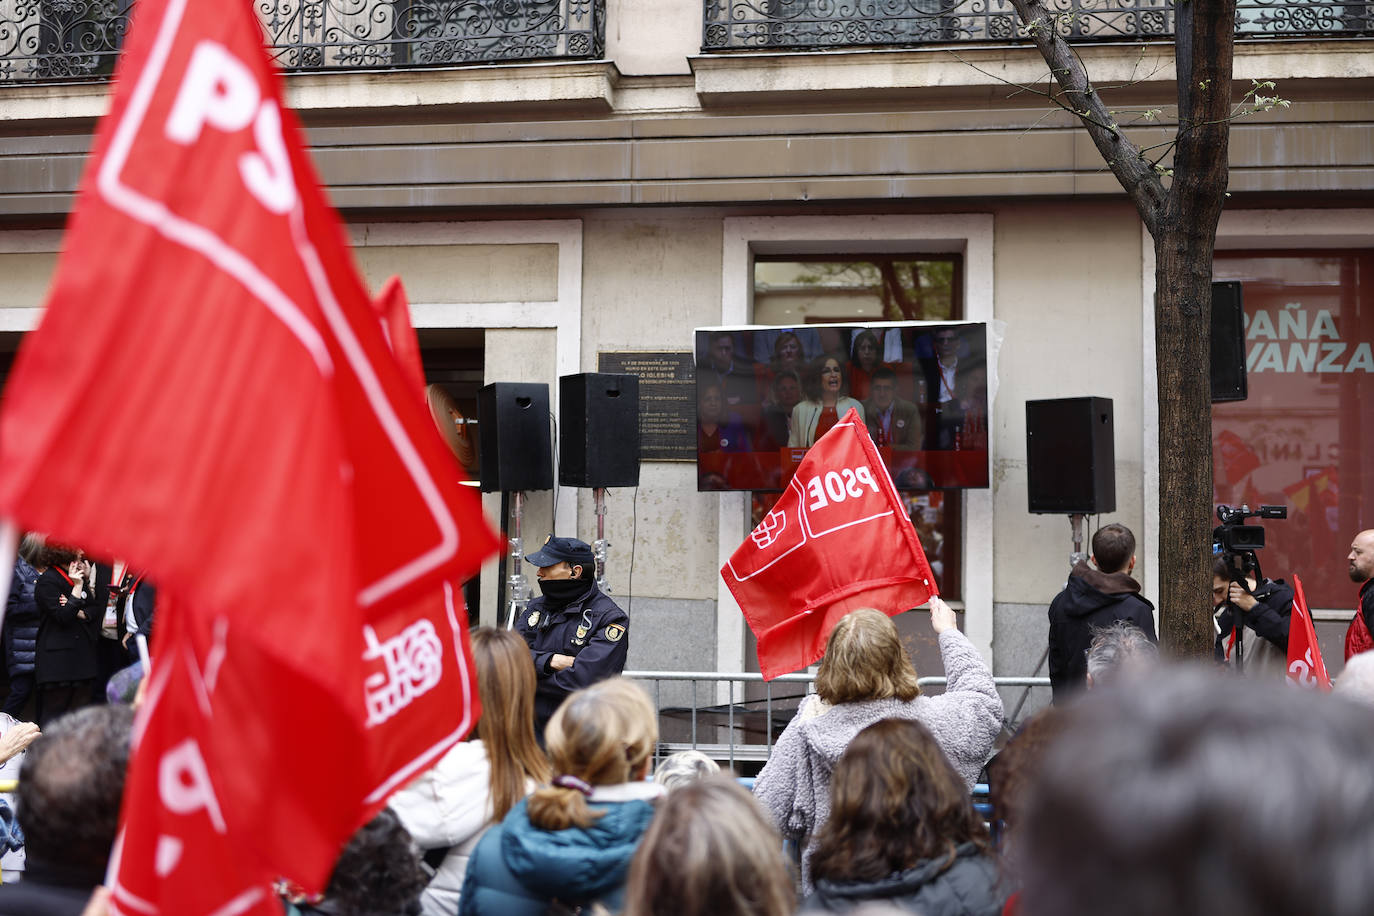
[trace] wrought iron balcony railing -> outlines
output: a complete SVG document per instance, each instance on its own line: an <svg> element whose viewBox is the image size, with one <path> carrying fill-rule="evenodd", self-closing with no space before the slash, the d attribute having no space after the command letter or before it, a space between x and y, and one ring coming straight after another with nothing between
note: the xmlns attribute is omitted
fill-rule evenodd
<svg viewBox="0 0 1374 916"><path fill-rule="evenodd" d="M818 49L846 47L903 46L955 42L1009 42L1025 36L1010 0L703 0L703 50ZM1335 2L1319 0L1237 0L1237 35L1245 37L1349 37L1374 35L1374 0ZM1124 41L1172 37L1174 0L1049 0L1047 5L1059 12L1057 27L1070 39Z"/></svg>
<svg viewBox="0 0 1374 916"><path fill-rule="evenodd" d="M604 55L605 0L254 0L269 48L284 69L299 71L408 68L538 59L598 59ZM134 0L0 0L0 82L61 80L104 77L111 73L128 27Z"/></svg>

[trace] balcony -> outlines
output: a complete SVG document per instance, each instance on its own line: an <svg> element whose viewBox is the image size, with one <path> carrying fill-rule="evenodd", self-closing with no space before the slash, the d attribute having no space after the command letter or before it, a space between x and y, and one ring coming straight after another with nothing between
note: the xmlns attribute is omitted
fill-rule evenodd
<svg viewBox="0 0 1374 916"><path fill-rule="evenodd" d="M909 47L935 43L1010 42L1025 38L1010 0L703 0L703 52L744 50L807 50L848 47ZM1374 0L1347 3L1306 0L1237 0L1237 36L1242 38L1313 37L1356 37L1374 35ZM1048 7L1060 11L1057 26L1071 40L1132 41L1172 38L1174 26L1173 0L1049 0Z"/></svg>
<svg viewBox="0 0 1374 916"><path fill-rule="evenodd" d="M280 66L289 71L371 70L404 69L511 61L600 59L604 54L605 0L256 0L253 5L263 26L265 42ZM133 0L0 0L0 83L65 81L108 78L129 25Z"/></svg>

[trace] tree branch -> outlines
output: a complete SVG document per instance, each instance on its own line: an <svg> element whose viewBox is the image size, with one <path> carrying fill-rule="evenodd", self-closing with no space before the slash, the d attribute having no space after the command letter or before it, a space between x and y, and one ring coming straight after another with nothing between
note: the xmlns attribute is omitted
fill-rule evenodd
<svg viewBox="0 0 1374 916"><path fill-rule="evenodd" d="M1057 32L1055 15L1039 0L1012 0L1013 5L1068 101L1067 107L1078 116L1105 161L1131 199L1148 231L1154 236L1163 218L1168 196L1160 177L1135 144L1126 137L1092 85L1082 61L1068 42Z"/></svg>

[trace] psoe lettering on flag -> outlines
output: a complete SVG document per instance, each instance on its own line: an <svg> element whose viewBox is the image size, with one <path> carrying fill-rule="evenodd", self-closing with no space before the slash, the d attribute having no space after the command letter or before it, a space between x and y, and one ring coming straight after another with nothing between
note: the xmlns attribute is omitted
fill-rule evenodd
<svg viewBox="0 0 1374 916"><path fill-rule="evenodd" d="M1294 599L1291 614L1287 672L1291 682L1297 686L1318 688L1330 692L1332 686L1316 636L1313 622L1300 579L1294 574Z"/></svg>
<svg viewBox="0 0 1374 916"><path fill-rule="evenodd" d="M870 606L894 615L923 604L939 592L908 514L857 411L852 410L809 450L781 498L721 568L721 574L757 639L761 670L768 680L819 660L833 624L851 610Z"/></svg>

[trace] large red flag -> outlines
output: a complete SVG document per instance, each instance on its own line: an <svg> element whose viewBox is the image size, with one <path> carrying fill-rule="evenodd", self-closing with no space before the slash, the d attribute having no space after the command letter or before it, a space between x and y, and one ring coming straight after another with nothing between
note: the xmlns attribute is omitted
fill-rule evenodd
<svg viewBox="0 0 1374 916"><path fill-rule="evenodd" d="M1331 684L1315 632L1314 626L1300 579L1294 574L1293 579L1295 596L1292 607L1288 645L1288 677L1299 686L1318 687L1329 692Z"/></svg>
<svg viewBox="0 0 1374 916"><path fill-rule="evenodd" d="M757 638L761 670L767 680L810 664L820 658L832 627L845 613L860 607L873 607L895 616L939 594L923 550L901 500L858 412L853 409L809 450L777 504L723 566L720 572Z"/></svg>
<svg viewBox="0 0 1374 916"><path fill-rule="evenodd" d="M475 569L497 544L405 372L393 357L352 261L337 217L322 196L248 2L142 0L126 42L109 115L101 125L43 322L21 350L0 417L0 514L148 570L168 604L160 613L156 671L168 664L164 694L143 714L142 739L132 767L117 907L128 912L208 913L239 899L239 873L193 881L206 857L232 856L248 883L282 872L318 889L344 839L392 788L464 734L476 712L455 583ZM187 809L185 786L213 786L219 813L208 832L192 829L208 805Z"/></svg>

